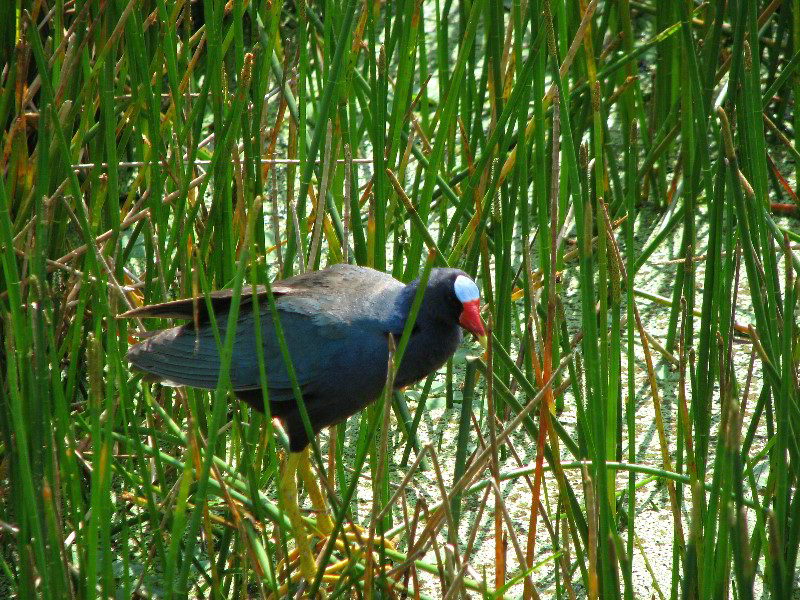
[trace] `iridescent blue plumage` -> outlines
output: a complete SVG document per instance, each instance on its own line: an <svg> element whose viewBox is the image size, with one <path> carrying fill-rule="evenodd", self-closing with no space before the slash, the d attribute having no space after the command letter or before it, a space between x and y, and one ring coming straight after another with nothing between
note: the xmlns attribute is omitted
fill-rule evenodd
<svg viewBox="0 0 800 600"><path fill-rule="evenodd" d="M401 336L419 283L404 285L386 274L367 268L341 264L278 282L273 289L288 349L314 432L344 419L378 398L385 384L388 360L388 333ZM154 334L130 349L127 357L136 368L168 384L212 389L217 385L221 360L202 298L198 303L190 299L137 309L123 316L167 316L189 318L198 307L198 321ZM459 319L465 308L455 295L454 281L465 273L455 269L433 269L417 320L395 380L395 387L407 386L439 368L453 353L462 339ZM279 346L265 293L259 289L259 310L271 414L282 420L294 452L301 450L308 443ZM252 296L243 293L230 370L231 386L236 395L259 410L264 410L258 366ZM222 340L224 339L231 291L222 291L213 295L213 307Z"/></svg>

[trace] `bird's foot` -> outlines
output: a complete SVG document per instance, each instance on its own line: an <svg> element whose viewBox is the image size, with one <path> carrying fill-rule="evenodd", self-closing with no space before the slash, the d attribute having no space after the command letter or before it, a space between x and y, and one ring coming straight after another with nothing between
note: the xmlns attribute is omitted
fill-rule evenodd
<svg viewBox="0 0 800 600"><path fill-rule="evenodd" d="M363 554L367 546L371 547L375 553L379 552L379 547L382 546L388 551L396 552L396 547L393 541L382 536L374 535L369 544L367 543L369 536L368 531L359 525L355 524L346 524L344 528L345 537L349 546L350 552L358 554L359 556ZM344 543L341 539L337 539L336 545L338 550L344 553Z"/></svg>
<svg viewBox="0 0 800 600"><path fill-rule="evenodd" d="M380 547L392 552L396 552L396 546L392 540L377 536L374 536L368 545L368 532L363 527L353 524L344 525L344 535L338 535L334 547L335 556L326 567L321 579L320 594L324 597L323 588L335 585L350 566L362 560L368 546L372 549L373 564L378 564L380 557ZM311 552L306 553L296 547L289 552L288 561L292 569L289 583L285 580L286 566L286 558L280 562L277 569L282 582L278 590L278 598L286 597L290 585L296 585L305 579L305 585L312 585L317 575L319 558L324 552L333 529L333 522L327 517L320 519L318 515L316 528L310 527L307 532L316 539L314 546L315 555Z"/></svg>

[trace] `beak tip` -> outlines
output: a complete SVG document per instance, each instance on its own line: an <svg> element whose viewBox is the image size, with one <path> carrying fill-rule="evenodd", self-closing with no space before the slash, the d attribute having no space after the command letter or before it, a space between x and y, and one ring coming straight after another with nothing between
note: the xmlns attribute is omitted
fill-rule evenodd
<svg viewBox="0 0 800 600"><path fill-rule="evenodd" d="M484 334L478 336L478 340L481 345L484 349L485 351L488 347L488 339L486 334Z"/></svg>

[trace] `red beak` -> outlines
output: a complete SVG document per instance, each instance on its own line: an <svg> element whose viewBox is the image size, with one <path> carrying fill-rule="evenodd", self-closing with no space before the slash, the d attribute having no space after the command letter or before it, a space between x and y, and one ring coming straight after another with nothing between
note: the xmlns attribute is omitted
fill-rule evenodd
<svg viewBox="0 0 800 600"><path fill-rule="evenodd" d="M463 310L460 316L459 321L460 325L478 337L479 341L485 339L486 335L482 319L480 315L480 300L476 298L463 304Z"/></svg>

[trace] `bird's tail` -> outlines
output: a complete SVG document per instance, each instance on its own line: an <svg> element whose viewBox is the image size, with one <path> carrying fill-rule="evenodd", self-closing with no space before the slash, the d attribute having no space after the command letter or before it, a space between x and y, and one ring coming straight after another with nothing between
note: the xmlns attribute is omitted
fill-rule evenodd
<svg viewBox="0 0 800 600"><path fill-rule="evenodd" d="M127 354L127 358L134 368L147 374L149 379L155 380L171 386L188 386L206 389L212 389L217 386L221 362L219 352L211 331L203 328L197 330L191 326L180 326L158 332L130 348Z"/></svg>

